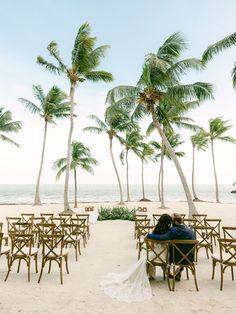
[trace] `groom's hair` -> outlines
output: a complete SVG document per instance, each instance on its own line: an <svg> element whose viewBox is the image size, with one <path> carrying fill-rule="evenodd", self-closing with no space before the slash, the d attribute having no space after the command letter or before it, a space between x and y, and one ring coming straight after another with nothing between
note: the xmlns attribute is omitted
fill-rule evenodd
<svg viewBox="0 0 236 314"><path fill-rule="evenodd" d="M174 213L172 216L172 224L175 225L179 225L183 223L183 220L181 215L177 213Z"/></svg>

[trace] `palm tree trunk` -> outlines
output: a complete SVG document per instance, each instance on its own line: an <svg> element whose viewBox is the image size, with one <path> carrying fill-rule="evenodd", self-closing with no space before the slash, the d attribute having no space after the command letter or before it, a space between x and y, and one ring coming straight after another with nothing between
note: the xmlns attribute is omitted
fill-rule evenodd
<svg viewBox="0 0 236 314"><path fill-rule="evenodd" d="M158 177L158 194L159 202L161 202L161 172L162 168L161 167L161 163L160 165Z"/></svg>
<svg viewBox="0 0 236 314"><path fill-rule="evenodd" d="M74 170L74 187L75 191L73 192L75 192L74 197L74 208L77 208L77 178L76 167Z"/></svg>
<svg viewBox="0 0 236 314"><path fill-rule="evenodd" d="M128 151L129 151L126 147L126 176L127 192L127 200L128 202L132 201L130 199L129 182L129 171L128 156Z"/></svg>
<svg viewBox="0 0 236 314"><path fill-rule="evenodd" d="M154 109L152 111L152 116L153 122L159 133L168 152L175 165L181 180L186 196L189 208L189 216L191 219L192 215L193 214L197 214L197 211L194 203L185 177L183 171L175 154L172 148L163 131L160 124L157 119Z"/></svg>
<svg viewBox="0 0 236 314"><path fill-rule="evenodd" d="M195 169L195 148L193 144L193 148L192 163L192 188L194 199L194 201L199 201L199 199L196 194L194 181Z"/></svg>
<svg viewBox="0 0 236 314"><path fill-rule="evenodd" d="M161 163L162 170L161 171L161 206L160 208L164 209L166 208L165 204L164 195L164 150L163 153ZM162 144L164 148L164 144L162 142Z"/></svg>
<svg viewBox="0 0 236 314"><path fill-rule="evenodd" d="M143 200L147 197L145 197L144 182L144 161L142 158L141 162L142 160L142 169L141 173L142 181L142 198Z"/></svg>
<svg viewBox="0 0 236 314"><path fill-rule="evenodd" d="M121 184L120 179L117 168L115 162L112 149L112 138L110 138L110 152L112 160L113 166L115 170L116 176L118 181L120 196L120 200L119 204L122 205L124 204L123 198L123 194Z"/></svg>
<svg viewBox="0 0 236 314"><path fill-rule="evenodd" d="M211 138L211 149L212 155L213 167L214 171L215 183L216 201L218 203L220 202L219 199L218 181L217 179L216 168L215 161L214 152L213 141Z"/></svg>
<svg viewBox="0 0 236 314"><path fill-rule="evenodd" d="M70 209L68 198L68 191L69 179L70 167L71 147L71 142L74 125L74 102L75 86L75 82L71 82L70 93L69 98L70 96L70 128L68 137L67 148L67 162L65 179L64 194L64 211L68 212Z"/></svg>
<svg viewBox="0 0 236 314"><path fill-rule="evenodd" d="M46 142L47 130L47 121L45 121L44 132L43 144L42 149L41 159L39 171L36 186L36 188L34 201L34 205L41 205L40 194L39 195L40 180L42 171L44 156Z"/></svg>

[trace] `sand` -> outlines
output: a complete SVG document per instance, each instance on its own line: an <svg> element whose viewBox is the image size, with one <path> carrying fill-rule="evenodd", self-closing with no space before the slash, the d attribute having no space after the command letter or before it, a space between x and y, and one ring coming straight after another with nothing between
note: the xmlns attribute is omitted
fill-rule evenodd
<svg viewBox="0 0 236 314"><path fill-rule="evenodd" d="M126 270L137 261L137 253L133 236L133 223L126 221L102 221L91 225L91 236L85 249L82 249L82 253L77 263L75 259L74 250L70 248L69 263L70 274L67 275L64 268L64 285L59 284L59 269L56 264L52 265L51 274L44 273L40 284L37 283L38 276L32 267L31 283L27 282L26 268L23 264L20 273L16 274L16 266L12 271L7 282L4 281L7 269L5 256L0 258L0 313L64 313L68 314L73 313L85 314L106 313L120 314L127 313L189 313L236 313L236 283L231 281L230 270L226 270L223 292L219 290L219 265L216 270L215 280L211 281L211 260L207 259L204 249L200 251L197 269L197 275L200 292L196 292L192 277L188 282L184 273L181 282L177 283L175 292L169 292L167 284L159 275L159 280L151 282L153 296L151 300L141 303L122 303L110 298L101 291L99 286L102 276L109 272L121 272ZM210 218L222 218L222 225L236 226L236 204L197 203L198 213L207 213ZM62 205L44 205L37 207L32 207L28 205L0 205L0 219L6 227L6 216L17 216L21 213L33 212L37 215L42 212L50 212L59 213L62 209ZM147 205L149 213L187 213L187 203L167 203L169 209L164 210L158 209L159 203L142 203L142 207ZM140 206L140 203L128 203L129 208ZM77 213L82 211L87 204L80 204ZM101 204L91 204L97 209Z"/></svg>

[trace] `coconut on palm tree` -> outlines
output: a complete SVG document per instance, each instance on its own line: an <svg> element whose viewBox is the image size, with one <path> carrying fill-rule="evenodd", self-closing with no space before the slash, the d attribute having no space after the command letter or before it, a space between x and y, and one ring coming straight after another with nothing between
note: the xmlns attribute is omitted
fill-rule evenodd
<svg viewBox="0 0 236 314"><path fill-rule="evenodd" d="M77 208L78 202L77 200L78 196L78 182L77 184L78 168L79 168L88 172L92 174L94 173L92 166L98 164L97 160L92 157L91 152L89 147L87 147L82 143L77 141L73 141L71 145L72 147L71 153L71 157L70 170L73 171L74 175L74 208ZM53 165L53 169L57 170L56 180L59 180L62 174L66 172L66 168L67 160L66 158L61 158L57 160L56 160Z"/></svg>
<svg viewBox="0 0 236 314"><path fill-rule="evenodd" d="M20 121L13 121L12 119L12 115L11 111L7 110L8 111L4 111L4 107L0 108L0 139L5 142L13 145L17 147L21 146L7 135L10 133L18 133L22 128L22 122Z"/></svg>
<svg viewBox="0 0 236 314"><path fill-rule="evenodd" d="M230 120L223 120L222 117L217 117L213 119L209 119L209 132L207 132L207 135L209 139L211 147L212 158L214 174L215 182L215 184L216 202L220 203L219 196L219 191L217 174L216 170L216 166L214 148L214 141L217 140L221 140L221 141L235 144L236 140L232 137L224 134L234 126L229 124Z"/></svg>
<svg viewBox="0 0 236 314"><path fill-rule="evenodd" d="M67 163L65 179L64 194L64 210L68 212L70 209L68 199L68 190L70 166L71 148L71 142L74 125L74 99L76 87L80 84L86 81L91 81L95 82L100 81L109 82L113 79L111 73L97 69L100 63L101 59L105 57L105 53L109 46L105 45L95 48L96 38L91 36L91 29L88 23L83 23L79 29L73 46L71 58L71 63L68 67L61 57L58 48L57 43L53 41L47 46L47 49L52 58L56 61L57 65L45 60L45 59L40 56L37 58L37 62L52 73L59 74L64 74L68 79L70 83L70 127L67 146Z"/></svg>
<svg viewBox="0 0 236 314"><path fill-rule="evenodd" d="M204 52L202 58L203 62L206 63L208 62L215 56L219 53L231 47L236 45L236 32L228 36L209 46ZM235 61L233 69L231 73L233 82L233 87L236 88L236 63Z"/></svg>
<svg viewBox="0 0 236 314"><path fill-rule="evenodd" d="M199 131L190 137L192 146L192 185L193 197L194 197L193 201L200 201L196 193L195 186L195 151L205 151L208 147L208 139L206 135L206 132L202 130Z"/></svg>
<svg viewBox="0 0 236 314"><path fill-rule="evenodd" d="M182 169L176 156L163 130L160 122L158 118L157 111L165 118L165 112L159 107L160 103L169 103L177 108L181 108L183 103L188 102L193 102L199 104L203 101L212 98L213 89L211 84L202 82L198 82L191 84L181 84L180 78L182 74L185 74L187 69L202 69L202 61L192 58L190 59L180 60L181 52L186 48L186 44L182 34L175 33L168 38L155 54L149 54L146 58L141 76L138 82L137 86L119 86L112 89L108 94L107 99L107 103L111 103L114 99L125 105L134 107L136 104L135 116L141 118L145 115L151 116L154 126L158 131L164 144L174 163L179 174L186 196L188 203L190 216L197 211L192 199L192 196Z"/></svg>
<svg viewBox="0 0 236 314"><path fill-rule="evenodd" d="M34 201L34 205L41 205L40 192L40 182L42 171L45 151L47 132L48 124L55 124L55 120L60 119L66 118L70 116L70 107L67 99L67 95L56 86L52 87L46 95L40 85L33 85L33 93L35 98L38 102L38 105L28 100L23 98L19 98L19 101L23 103L28 110L33 114L37 115L44 119L44 132L41 157L36 186Z"/></svg>

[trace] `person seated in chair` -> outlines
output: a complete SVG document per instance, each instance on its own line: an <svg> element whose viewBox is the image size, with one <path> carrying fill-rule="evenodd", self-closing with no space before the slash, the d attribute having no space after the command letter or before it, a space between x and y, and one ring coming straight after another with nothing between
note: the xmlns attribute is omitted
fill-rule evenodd
<svg viewBox="0 0 236 314"><path fill-rule="evenodd" d="M147 238L161 241L172 240L196 240L196 236L195 232L191 229L182 224L183 223L181 215L174 213L172 216L172 226L166 233L160 234L156 234L152 233L147 235ZM180 281L181 275L183 269L181 267L175 278L176 281ZM181 255L177 252L175 252L175 261L177 261L181 259ZM171 264L173 260L172 251L172 247L170 247L170 252L169 261ZM184 251L184 243L181 247L181 251L185 252ZM186 247L186 253L189 249L188 244ZM193 256L189 256L189 259L193 259Z"/></svg>

